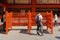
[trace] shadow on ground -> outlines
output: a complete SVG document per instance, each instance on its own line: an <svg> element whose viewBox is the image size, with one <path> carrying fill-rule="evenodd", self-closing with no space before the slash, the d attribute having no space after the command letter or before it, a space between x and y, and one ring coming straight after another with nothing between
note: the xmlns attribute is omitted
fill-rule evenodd
<svg viewBox="0 0 60 40"><path fill-rule="evenodd" d="M6 32L0 32L0 34L6 34Z"/></svg>
<svg viewBox="0 0 60 40"><path fill-rule="evenodd" d="M15 30L20 30L20 32L18 33L29 34L27 33L28 29L12 29ZM50 34L47 30L43 30L43 33L48 34ZM36 35L36 33L30 33L30 35ZM37 30L35 29L31 29L31 31L33 30Z"/></svg>
<svg viewBox="0 0 60 40"><path fill-rule="evenodd" d="M0 34L6 34L6 31L4 31L0 30ZM8 32L10 31L12 30L8 30Z"/></svg>
<svg viewBox="0 0 60 40"><path fill-rule="evenodd" d="M60 36L56 36L55 38L60 39Z"/></svg>
<svg viewBox="0 0 60 40"><path fill-rule="evenodd" d="M20 29L20 33L27 34L27 29Z"/></svg>
<svg viewBox="0 0 60 40"><path fill-rule="evenodd" d="M50 34L47 30L43 30L43 33L48 34Z"/></svg>
<svg viewBox="0 0 60 40"><path fill-rule="evenodd" d="M14 30L20 30L20 32L18 33L29 34L27 33L28 29L11 29ZM47 30L43 30L43 33L48 34L50 34ZM30 35L36 35L38 33L30 33ZM0 34L4 34L6 33L1 31ZM31 31L34 30L36 31L36 29L31 29ZM10 30L9 29L9 31L10 31Z"/></svg>
<svg viewBox="0 0 60 40"><path fill-rule="evenodd" d="M58 30L59 32L60 30L60 29Z"/></svg>

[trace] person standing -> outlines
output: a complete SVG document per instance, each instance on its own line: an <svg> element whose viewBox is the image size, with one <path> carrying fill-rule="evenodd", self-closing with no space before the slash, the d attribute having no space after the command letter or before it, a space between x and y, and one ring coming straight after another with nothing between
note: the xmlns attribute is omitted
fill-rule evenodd
<svg viewBox="0 0 60 40"><path fill-rule="evenodd" d="M3 7L2 19L1 22L3 22L3 29L2 27L3 30L1 31L5 32L6 30L5 31L6 27L6 23L5 12L5 7Z"/></svg>
<svg viewBox="0 0 60 40"><path fill-rule="evenodd" d="M40 35L39 32L39 27L40 29L41 35L43 35L43 26L42 21L42 17L41 13L38 13L36 17L36 21L37 27L37 34Z"/></svg>
<svg viewBox="0 0 60 40"><path fill-rule="evenodd" d="M55 25L57 25L57 21L58 17L57 19L57 14L55 14Z"/></svg>

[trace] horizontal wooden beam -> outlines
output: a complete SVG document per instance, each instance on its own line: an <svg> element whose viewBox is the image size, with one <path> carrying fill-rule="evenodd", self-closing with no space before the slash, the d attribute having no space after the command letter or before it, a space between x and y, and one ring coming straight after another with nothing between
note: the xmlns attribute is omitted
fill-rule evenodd
<svg viewBox="0 0 60 40"><path fill-rule="evenodd" d="M39 4L41 5L36 5L36 7L41 8L60 8L60 4L48 4L50 5L46 4Z"/></svg>
<svg viewBox="0 0 60 40"><path fill-rule="evenodd" d="M41 4L39 5L33 5L35 6L31 5L8 5L5 7L10 8L29 8L33 7L44 8L60 8L60 4L48 4L50 5L46 4Z"/></svg>
<svg viewBox="0 0 60 40"><path fill-rule="evenodd" d="M36 10L36 7L41 8L60 8L60 4L36 4L36 0L31 0L31 4L29 6L28 4L26 5L14 4L10 4L12 5L7 4L7 0L4 0L5 5L4 3L4 5L0 4L2 6L6 6L6 8L32 8L32 11L35 7Z"/></svg>
<svg viewBox="0 0 60 40"><path fill-rule="evenodd" d="M33 6L31 5L8 5L5 7L10 8L31 8Z"/></svg>

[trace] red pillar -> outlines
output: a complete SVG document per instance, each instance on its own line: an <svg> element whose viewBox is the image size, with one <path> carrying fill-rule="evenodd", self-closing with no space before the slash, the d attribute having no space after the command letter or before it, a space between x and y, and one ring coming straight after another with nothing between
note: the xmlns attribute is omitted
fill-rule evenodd
<svg viewBox="0 0 60 40"><path fill-rule="evenodd" d="M52 12L53 14L52 10L50 14L51 16L51 34L53 34L53 16Z"/></svg>
<svg viewBox="0 0 60 40"><path fill-rule="evenodd" d="M46 23L47 27L46 30L48 30L48 23L49 19L48 21L48 16L49 14L47 10L46 15L46 21L47 19Z"/></svg>
<svg viewBox="0 0 60 40"><path fill-rule="evenodd" d="M6 34L8 34L8 30L10 27L12 31L12 12L8 13L8 11L6 11L5 15L6 13Z"/></svg>
<svg viewBox="0 0 60 40"><path fill-rule="evenodd" d="M31 12L29 10L28 15L28 33L31 33L31 30L30 32L31 28Z"/></svg>
<svg viewBox="0 0 60 40"><path fill-rule="evenodd" d="M9 22L10 30L12 30L12 13L14 12L10 12L9 15Z"/></svg>
<svg viewBox="0 0 60 40"><path fill-rule="evenodd" d="M6 13L6 34L8 34L8 29L9 25L8 21L9 23L9 18L8 11L6 11L5 15Z"/></svg>
<svg viewBox="0 0 60 40"><path fill-rule="evenodd" d="M52 10L51 12L47 12L46 16L47 22L47 31L49 27L51 31L50 31L52 35L53 33L53 17Z"/></svg>

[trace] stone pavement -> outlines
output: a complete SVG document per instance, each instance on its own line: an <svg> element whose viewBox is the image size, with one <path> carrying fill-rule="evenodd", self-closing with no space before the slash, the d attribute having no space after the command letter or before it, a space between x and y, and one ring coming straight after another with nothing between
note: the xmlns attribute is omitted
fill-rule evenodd
<svg viewBox="0 0 60 40"><path fill-rule="evenodd" d="M45 28L46 30L46 26L44 26L44 34L45 35L41 36L36 35L36 26L32 27L31 32L31 34L27 34L27 25L26 27L22 26L24 27L13 27L13 30L9 31L8 34L8 35L0 33L0 40L60 40L60 29L59 31L60 27L58 26L54 27L54 34L50 34L48 31L50 30L46 31Z"/></svg>

